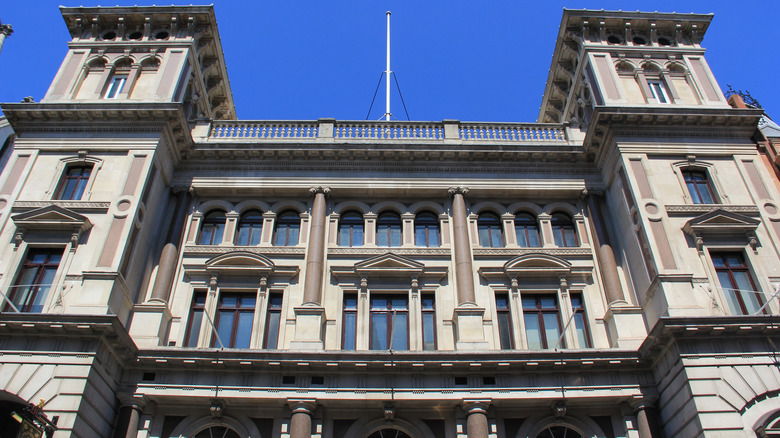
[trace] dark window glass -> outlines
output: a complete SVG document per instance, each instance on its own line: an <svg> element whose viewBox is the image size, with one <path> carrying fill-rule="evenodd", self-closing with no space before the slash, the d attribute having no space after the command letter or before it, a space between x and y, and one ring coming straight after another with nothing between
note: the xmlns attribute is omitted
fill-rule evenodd
<svg viewBox="0 0 780 438"><path fill-rule="evenodd" d="M251 210L251 211L244 213L239 220L235 240L236 245L245 246L254 246L259 244L261 239L263 220L262 213L257 210Z"/></svg>
<svg viewBox="0 0 780 438"><path fill-rule="evenodd" d="M106 90L105 97L110 99L115 98L121 93L127 81L128 75L124 74L115 74L111 79L108 87Z"/></svg>
<svg viewBox="0 0 780 438"><path fill-rule="evenodd" d="M30 249L11 291L7 294L8 298L20 312L42 313L49 292L52 286L62 255L62 249L49 249ZM13 311L12 307L6 303L3 311Z"/></svg>
<svg viewBox="0 0 780 438"><path fill-rule="evenodd" d="M591 346L585 310L581 294L571 294L571 302L573 314L573 322L575 327L579 348L590 348Z"/></svg>
<svg viewBox="0 0 780 438"><path fill-rule="evenodd" d="M417 215L414 223L415 241L415 245L419 247L440 247L440 239L439 220L433 213L425 212Z"/></svg>
<svg viewBox="0 0 780 438"><path fill-rule="evenodd" d="M479 216L477 221L479 238L480 245L483 247L504 247L502 225L500 220L497 215L490 213L484 213Z"/></svg>
<svg viewBox="0 0 780 438"><path fill-rule="evenodd" d="M279 335L282 307L283 295L280 293L269 293L267 310L264 348L269 349L274 349L278 348Z"/></svg>
<svg viewBox="0 0 780 438"><path fill-rule="evenodd" d="M512 329L508 294L496 294L496 304L498 328L499 333L500 347L503 350L513 348L512 335Z"/></svg>
<svg viewBox="0 0 780 438"><path fill-rule="evenodd" d="M298 244L300 228L300 217L298 213L293 211L285 211L278 216L276 222L274 241L274 246L294 246Z"/></svg>
<svg viewBox="0 0 780 438"><path fill-rule="evenodd" d="M559 310L556 296L551 294L542 294L538 295L523 295L522 302L526 335L529 349L565 348L565 339L561 339L561 324L559 316Z"/></svg>
<svg viewBox="0 0 780 438"><path fill-rule="evenodd" d="M77 166L68 166L66 169L57 194L56 199L65 200L80 200L84 193L92 171L92 165L79 165Z"/></svg>
<svg viewBox="0 0 780 438"><path fill-rule="evenodd" d="M574 430L564 426L549 426L540 432L535 438L583 438L583 436L579 433Z"/></svg>
<svg viewBox="0 0 780 438"><path fill-rule="evenodd" d="M211 426L197 433L193 438L240 438L240 435L231 429L227 427L223 426Z"/></svg>
<svg viewBox="0 0 780 438"><path fill-rule="evenodd" d="M555 244L560 247L573 247L578 245L575 228L571 218L567 215L562 213L556 213L551 216L551 225Z"/></svg>
<svg viewBox="0 0 780 438"><path fill-rule="evenodd" d="M201 327L207 294L204 292L196 292L193 297L186 337L184 341L184 346L189 347L198 347L199 335Z"/></svg>
<svg viewBox="0 0 780 438"><path fill-rule="evenodd" d="M535 217L527 213L518 213L515 218L515 229L518 245L522 247L540 247L539 230L538 223Z"/></svg>
<svg viewBox="0 0 780 438"><path fill-rule="evenodd" d="M421 298L422 324L422 336L423 350L436 350L436 331L435 298L433 294L424 294Z"/></svg>
<svg viewBox="0 0 780 438"><path fill-rule="evenodd" d="M719 281L731 311L735 314L749 315L756 314L763 305L763 301L760 293L758 292L751 274L742 254L738 252L714 252L711 255ZM766 313L766 309L762 309L762 313Z"/></svg>
<svg viewBox="0 0 780 438"><path fill-rule="evenodd" d="M410 436L404 432L400 430L391 428L383 428L366 437L369 438L410 438Z"/></svg>
<svg viewBox="0 0 780 438"><path fill-rule="evenodd" d="M204 216L201 225L201 232L199 242L202 245L217 245L222 243L226 220L225 212L218 210L212 210Z"/></svg>
<svg viewBox="0 0 780 438"><path fill-rule="evenodd" d="M378 218L376 227L377 229L377 245L383 247L397 247L401 246L402 223L400 218L401 217L394 213L383 213Z"/></svg>
<svg viewBox="0 0 780 438"><path fill-rule="evenodd" d="M357 294L344 294L343 321L343 332L342 349L347 350L354 350L356 346L357 308Z"/></svg>
<svg viewBox="0 0 780 438"><path fill-rule="evenodd" d="M354 247L363 245L364 225L363 215L355 211L351 211L341 215L339 223L338 245L342 247Z"/></svg>
<svg viewBox="0 0 780 438"><path fill-rule="evenodd" d="M408 350L408 298L403 295L390 294L392 295L375 295L371 297L370 303L371 307L370 314L371 335L370 344L370 349L375 350Z"/></svg>
<svg viewBox="0 0 780 438"><path fill-rule="evenodd" d="M225 293L220 298L215 323L217 332L224 347L229 348L248 348L250 344L256 298L255 294ZM219 345L215 337L212 341L212 347Z"/></svg>
<svg viewBox="0 0 780 438"><path fill-rule="evenodd" d="M715 204L716 202L713 190L706 172L704 171L687 169L682 171L682 174L691 199L694 204Z"/></svg>

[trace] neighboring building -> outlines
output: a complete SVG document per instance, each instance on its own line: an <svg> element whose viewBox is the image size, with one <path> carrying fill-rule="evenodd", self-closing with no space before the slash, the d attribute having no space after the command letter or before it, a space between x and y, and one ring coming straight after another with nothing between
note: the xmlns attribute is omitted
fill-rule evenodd
<svg viewBox="0 0 780 438"><path fill-rule="evenodd" d="M63 63L43 101L1 105L16 134L0 182L0 289L9 299L0 318L0 430L19 428L12 411L30 427L56 421L55 436L333 438L639 437L780 436L779 316L775 291L780 284L780 195L752 140L762 110L730 108L709 68L700 45L712 15L565 10L537 123L299 121L238 121L235 112L212 6L60 8L72 37Z"/></svg>

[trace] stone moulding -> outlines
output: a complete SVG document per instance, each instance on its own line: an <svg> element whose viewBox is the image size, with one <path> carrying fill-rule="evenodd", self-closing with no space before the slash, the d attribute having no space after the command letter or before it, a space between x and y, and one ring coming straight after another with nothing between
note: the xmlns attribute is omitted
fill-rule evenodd
<svg viewBox="0 0 780 438"><path fill-rule="evenodd" d="M64 200L51 200L49 201L15 201L13 204L12 211L17 212L27 211L50 206L55 206L78 212L103 213L107 213L111 203L107 202L78 201Z"/></svg>
<svg viewBox="0 0 780 438"><path fill-rule="evenodd" d="M684 204L682 205L665 205L666 212L670 216L678 216L699 215L712 212L716 210L721 210L732 213L739 213L751 216L759 216L759 210L757 206L753 205L735 205L713 204Z"/></svg>

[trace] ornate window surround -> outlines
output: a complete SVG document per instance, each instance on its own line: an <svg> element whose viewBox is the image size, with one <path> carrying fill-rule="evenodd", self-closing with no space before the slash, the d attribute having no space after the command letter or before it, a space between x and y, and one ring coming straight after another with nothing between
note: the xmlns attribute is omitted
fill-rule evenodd
<svg viewBox="0 0 780 438"><path fill-rule="evenodd" d="M58 162L53 174L57 177L52 179L48 188L44 194L52 200L55 195L68 167L76 165L92 165L92 170L83 194L80 199L72 201L86 201L90 200L92 194L92 190L98 173L102 166L104 161L93 156L89 156L89 150L82 150L77 152L77 156L72 156L61 158Z"/></svg>
<svg viewBox="0 0 780 438"><path fill-rule="evenodd" d="M713 195L717 204L727 204L729 199L725 191L721 185L718 178L717 167L714 163L705 161L697 160L695 156L689 154L684 161L679 161L671 163L671 165L682 191L683 197L686 204L695 205L690 195L682 172L685 170L693 170L705 172L708 178L708 181L714 192Z"/></svg>

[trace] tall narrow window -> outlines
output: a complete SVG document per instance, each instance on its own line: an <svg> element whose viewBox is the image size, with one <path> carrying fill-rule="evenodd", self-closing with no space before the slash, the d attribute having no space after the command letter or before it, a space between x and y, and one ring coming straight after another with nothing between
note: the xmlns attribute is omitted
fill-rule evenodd
<svg viewBox="0 0 780 438"><path fill-rule="evenodd" d="M415 245L419 247L440 247L440 239L439 220L433 213L427 212L419 213L415 218L414 226L415 238Z"/></svg>
<svg viewBox="0 0 780 438"><path fill-rule="evenodd" d="M648 85L654 98L656 99L658 103L665 104L671 103L666 88L664 84L661 80L649 80Z"/></svg>
<svg viewBox="0 0 780 438"><path fill-rule="evenodd" d="M90 165L75 165L67 167L61 181L57 192L56 199L65 200L80 200L85 192L93 167Z"/></svg>
<svg viewBox="0 0 780 438"><path fill-rule="evenodd" d="M188 323L187 333L184 342L184 346L189 347L198 347L199 335L201 327L207 294L204 292L196 292L193 297L190 315Z"/></svg>
<svg viewBox="0 0 780 438"><path fill-rule="evenodd" d="M716 204L714 193L707 174L706 171L700 170L685 169L681 172L690 196L691 200L694 204Z"/></svg>
<svg viewBox="0 0 780 438"><path fill-rule="evenodd" d="M257 210L250 210L242 215L238 223L235 241L236 245L245 246L255 246L259 244L261 239L263 220L262 213Z"/></svg>
<svg viewBox="0 0 780 438"><path fill-rule="evenodd" d="M30 249L26 259L10 293L6 294L15 307L21 312L39 313L43 312L47 297L55 277L62 255L62 249ZM13 311L12 307L6 303L3 311Z"/></svg>
<svg viewBox="0 0 780 438"><path fill-rule="evenodd" d="M275 230L274 243L275 246L294 246L298 244L300 228L300 217L297 212L288 210L282 213L277 217Z"/></svg>
<svg viewBox="0 0 780 438"><path fill-rule="evenodd" d="M522 298L523 312L526 335L529 349L565 348L565 340L560 338L561 330L561 325L559 315L559 310L556 296L551 294L543 294L541 295L524 295Z"/></svg>
<svg viewBox="0 0 780 438"><path fill-rule="evenodd" d="M742 254L738 252L714 252L711 255L719 281L731 311L735 314L749 315L756 314L763 305L763 301L760 294L750 273L749 268ZM762 313L767 313L764 308Z"/></svg>
<svg viewBox="0 0 780 438"><path fill-rule="evenodd" d="M589 333L582 296L581 294L571 294L571 302L573 315L573 320L579 347L582 348L590 348L591 346Z"/></svg>
<svg viewBox="0 0 780 438"><path fill-rule="evenodd" d="M504 293L496 294L496 305L498 329L499 335L500 347L502 350L513 349L511 320L508 294Z"/></svg>
<svg viewBox="0 0 780 438"><path fill-rule="evenodd" d="M422 338L423 350L436 350L436 334L435 299L434 294L422 294L421 299L422 325Z"/></svg>
<svg viewBox="0 0 780 438"><path fill-rule="evenodd" d="M503 247L504 245L502 228L500 219L497 215L490 213L484 213L479 216L477 221L479 238L480 245L483 247Z"/></svg>
<svg viewBox="0 0 780 438"><path fill-rule="evenodd" d="M527 213L518 213L515 218L514 225L515 223L515 231L518 245L522 247L540 247L539 230L537 219L533 216Z"/></svg>
<svg viewBox="0 0 780 438"><path fill-rule="evenodd" d="M255 294L251 293L242 294L236 293L224 293L220 298L215 323L218 335L224 347L229 348L248 348L250 345L256 300ZM212 347L220 345L214 337L211 344Z"/></svg>
<svg viewBox="0 0 780 438"><path fill-rule="evenodd" d="M380 215L377 221L376 227L377 237L377 245L381 247L397 247L401 246L402 223L400 218L401 217L394 213L387 212Z"/></svg>
<svg viewBox="0 0 780 438"><path fill-rule="evenodd" d="M555 244L560 247L573 247L578 245L575 229L572 220L568 215L561 213L554 213L551 217L551 225Z"/></svg>
<svg viewBox="0 0 780 438"><path fill-rule="evenodd" d="M279 293L269 293L266 320L266 326L264 344L264 348L269 349L274 349L278 348L278 344L281 318L283 297L283 294Z"/></svg>
<svg viewBox="0 0 780 438"><path fill-rule="evenodd" d="M390 294L388 295L376 295L371 297L370 323L371 327L370 349L375 350L408 350L408 297L401 295Z"/></svg>
<svg viewBox="0 0 780 438"><path fill-rule="evenodd" d="M354 247L363 245L364 225L363 215L355 211L350 211L341 215L339 223L338 245L342 247Z"/></svg>
<svg viewBox="0 0 780 438"><path fill-rule="evenodd" d="M343 329L342 350L352 350L356 349L357 317L357 294L344 294L343 317Z"/></svg>
<svg viewBox="0 0 780 438"><path fill-rule="evenodd" d="M199 242L200 245L217 245L222 243L226 220L225 212L218 210L212 210L205 215L201 224L201 230Z"/></svg>
<svg viewBox="0 0 780 438"><path fill-rule="evenodd" d="M111 99L117 98L122 91L126 83L128 76L127 74L114 74L111 78L105 93L104 98Z"/></svg>

